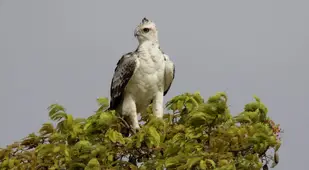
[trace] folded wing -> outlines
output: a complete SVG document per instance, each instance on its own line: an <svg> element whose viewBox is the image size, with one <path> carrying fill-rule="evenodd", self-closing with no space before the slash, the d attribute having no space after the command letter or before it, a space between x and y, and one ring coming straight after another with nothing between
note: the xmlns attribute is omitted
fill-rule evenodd
<svg viewBox="0 0 309 170"><path fill-rule="evenodd" d="M137 58L135 54L133 53L128 53L124 55L123 55L119 61L118 60L117 66L114 73L111 84L110 93L111 97L110 106L110 108L108 109L115 110L117 107L121 102L123 98L123 94L126 86L133 75L136 67L136 60Z"/></svg>
<svg viewBox="0 0 309 170"><path fill-rule="evenodd" d="M166 95L170 88L174 79L175 75L175 66L174 64L169 58L166 54L164 54L165 60L165 72L164 77L165 81L164 88L164 96Z"/></svg>

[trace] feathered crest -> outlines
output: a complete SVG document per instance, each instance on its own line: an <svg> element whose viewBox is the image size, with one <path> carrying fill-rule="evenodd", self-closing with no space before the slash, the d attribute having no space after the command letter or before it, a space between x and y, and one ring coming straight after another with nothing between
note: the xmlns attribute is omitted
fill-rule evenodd
<svg viewBox="0 0 309 170"><path fill-rule="evenodd" d="M149 22L149 21L145 16L142 20L142 22L143 24Z"/></svg>
<svg viewBox="0 0 309 170"><path fill-rule="evenodd" d="M143 21L137 26L140 27L141 27L141 26L149 23L153 23L153 22L145 17L141 20Z"/></svg>

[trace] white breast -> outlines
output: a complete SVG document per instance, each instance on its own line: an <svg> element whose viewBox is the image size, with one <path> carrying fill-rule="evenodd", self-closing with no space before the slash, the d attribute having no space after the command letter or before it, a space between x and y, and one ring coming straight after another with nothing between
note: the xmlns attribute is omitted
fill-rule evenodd
<svg viewBox="0 0 309 170"><path fill-rule="evenodd" d="M150 103L154 96L158 91L163 92L164 90L164 73L165 67L164 58L162 52L158 49L157 51L153 50L154 51L142 51L139 55L137 66L135 71L126 88L126 93L131 93L134 98L137 107L137 111L140 112L144 110Z"/></svg>

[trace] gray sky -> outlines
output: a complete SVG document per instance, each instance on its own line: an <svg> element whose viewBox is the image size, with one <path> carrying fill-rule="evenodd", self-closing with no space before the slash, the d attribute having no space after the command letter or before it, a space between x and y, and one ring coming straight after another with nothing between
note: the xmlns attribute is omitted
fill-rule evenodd
<svg viewBox="0 0 309 170"><path fill-rule="evenodd" d="M219 91L227 91L233 114L240 112L245 104L251 101L254 94L258 95L269 108L269 115L286 130L283 138L284 142L280 151L280 165L275 169L286 170L305 170L309 160L308 155L308 110L309 93L307 89L309 85L308 67L309 41L309 20L308 1L289 1L285 0L261 1L190 1L183 2L177 1L117 1L110 2L95 0L90 1L72 0L63 1L21 0L0 0L0 106L1 110L0 129L0 146L2 147L39 129L44 122L49 121L46 107L57 101L62 104L76 117L88 117L96 108L96 97L109 95L109 86L116 63L122 54L136 49L137 44L132 31L145 15L156 22L159 32L161 47L176 64L176 77L172 87L164 101L180 93L200 91L205 98Z"/></svg>

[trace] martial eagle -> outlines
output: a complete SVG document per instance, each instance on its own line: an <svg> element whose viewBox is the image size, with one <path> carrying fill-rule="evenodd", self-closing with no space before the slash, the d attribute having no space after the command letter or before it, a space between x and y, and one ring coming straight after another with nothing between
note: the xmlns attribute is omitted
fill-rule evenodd
<svg viewBox="0 0 309 170"><path fill-rule="evenodd" d="M135 28L134 35L137 39L139 43L138 47L134 52L130 52L122 56L118 62L112 79L110 91L111 99L109 109L114 110L121 115L126 117L133 129L137 130L140 128L137 115L139 113L143 113L150 104L153 103L153 112L155 116L162 118L164 109L163 96L165 96L169 90L174 79L175 73L175 65L161 49L159 45L158 36L158 31L154 22L151 21L146 18L143 18L141 23Z"/></svg>

